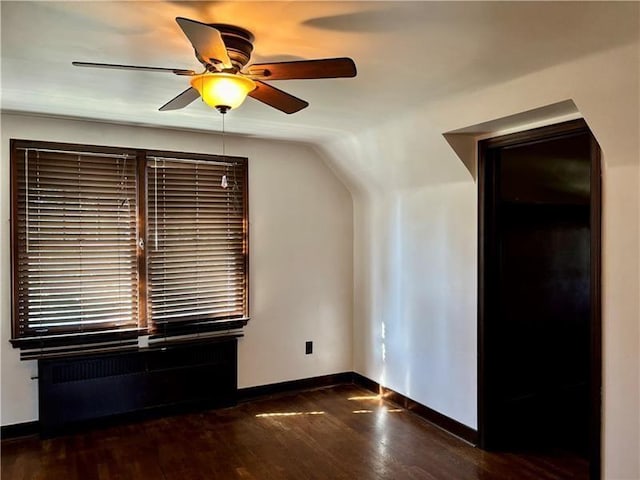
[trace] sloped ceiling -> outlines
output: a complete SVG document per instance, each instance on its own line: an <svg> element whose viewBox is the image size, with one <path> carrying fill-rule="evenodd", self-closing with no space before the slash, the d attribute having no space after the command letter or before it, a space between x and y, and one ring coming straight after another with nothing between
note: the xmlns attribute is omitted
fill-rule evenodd
<svg viewBox="0 0 640 480"><path fill-rule="evenodd" d="M253 62L351 56L359 67L356 79L277 81L277 86L311 102L309 108L289 116L249 99L241 108L226 115L227 131L242 134L320 143L343 132L358 132L413 108L428 109L430 104L447 96L501 82L575 58L626 43L636 35L637 23L624 8L605 2L207 2L180 1L108 2L50 2L4 1L0 3L2 51L2 110L213 131L221 130L220 114L198 101L180 111L158 112L160 106L187 87L188 79L167 74L73 68L73 60L199 69L193 50L175 22L176 15L203 21L240 25L256 34Z"/></svg>

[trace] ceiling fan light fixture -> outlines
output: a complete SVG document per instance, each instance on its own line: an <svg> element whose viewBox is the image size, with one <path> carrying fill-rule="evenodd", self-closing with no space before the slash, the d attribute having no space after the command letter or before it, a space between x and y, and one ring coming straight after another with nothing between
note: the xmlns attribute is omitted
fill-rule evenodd
<svg viewBox="0 0 640 480"><path fill-rule="evenodd" d="M222 73L207 73L195 76L191 80L191 86L197 90L205 103L223 113L231 109L235 109L243 103L247 95L256 88L256 84L250 79L239 75L221 72Z"/></svg>
<svg viewBox="0 0 640 480"><path fill-rule="evenodd" d="M199 98L223 114L241 105L247 96L287 114L295 113L309 106L308 102L264 82L275 80L289 80L343 78L355 77L358 71L352 58L345 57L265 63L254 63L245 68L251 59L254 37L249 31L237 26L222 24L208 24L177 16L176 21L193 47L196 58L204 68L204 73L198 74L189 69L88 62L72 62L74 66L98 68L169 73L190 78L191 86L160 107L159 111L170 111L184 108Z"/></svg>

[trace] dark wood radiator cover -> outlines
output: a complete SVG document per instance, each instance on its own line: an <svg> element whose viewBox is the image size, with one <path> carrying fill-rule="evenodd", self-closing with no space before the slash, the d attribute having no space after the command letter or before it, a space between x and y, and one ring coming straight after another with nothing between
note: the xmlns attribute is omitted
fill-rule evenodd
<svg viewBox="0 0 640 480"><path fill-rule="evenodd" d="M237 387L237 338L227 338L206 344L173 346L128 352L38 360L40 432L45 436L49 436L83 421L165 407L193 406L200 405L209 407L233 405L236 401Z"/></svg>

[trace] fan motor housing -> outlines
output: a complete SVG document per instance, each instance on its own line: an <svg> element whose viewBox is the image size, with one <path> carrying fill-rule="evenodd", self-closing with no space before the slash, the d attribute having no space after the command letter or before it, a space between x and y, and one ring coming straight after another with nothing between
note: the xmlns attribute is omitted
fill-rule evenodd
<svg viewBox="0 0 640 480"><path fill-rule="evenodd" d="M230 60L236 69L240 70L249 62L253 48L254 35L247 30L237 26L225 24L210 23L210 26L220 31L221 35L226 47Z"/></svg>

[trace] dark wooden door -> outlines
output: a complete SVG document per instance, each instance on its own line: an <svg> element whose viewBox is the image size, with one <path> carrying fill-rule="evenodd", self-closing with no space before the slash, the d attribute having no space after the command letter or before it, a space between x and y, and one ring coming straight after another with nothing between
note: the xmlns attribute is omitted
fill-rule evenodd
<svg viewBox="0 0 640 480"><path fill-rule="evenodd" d="M567 451L589 459L595 479L599 470L600 378L600 262L600 158L597 143L582 120L480 142L479 166L480 205L479 352L479 432L482 448L501 450Z"/></svg>

